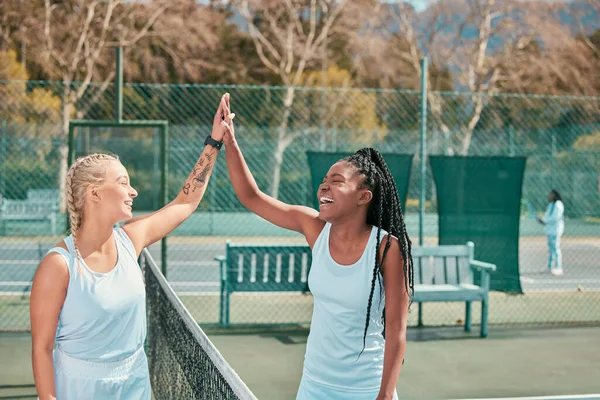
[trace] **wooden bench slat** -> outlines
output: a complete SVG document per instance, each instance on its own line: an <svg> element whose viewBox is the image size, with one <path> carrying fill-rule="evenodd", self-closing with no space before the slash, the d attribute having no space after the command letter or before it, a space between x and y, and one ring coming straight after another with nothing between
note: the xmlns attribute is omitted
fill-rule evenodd
<svg viewBox="0 0 600 400"><path fill-rule="evenodd" d="M228 291L306 291L308 272L311 259L310 249L306 246L253 246L227 245L227 257L238 260L234 266L227 266L226 282Z"/></svg>
<svg viewBox="0 0 600 400"><path fill-rule="evenodd" d="M51 233L55 235L56 225L56 215L59 210L58 201L48 200L33 200L29 199L23 200L3 199L0 205L0 221L5 234L7 221L49 221L51 228Z"/></svg>
<svg viewBox="0 0 600 400"><path fill-rule="evenodd" d="M415 287L414 302L423 302L466 301L481 301L484 294L481 288L477 286L468 284L454 285L445 284L441 285L416 285Z"/></svg>
<svg viewBox="0 0 600 400"><path fill-rule="evenodd" d="M412 248L412 253L413 257L427 257L431 256L436 257L469 257L469 250L468 246L462 245L444 245L442 246L416 246Z"/></svg>

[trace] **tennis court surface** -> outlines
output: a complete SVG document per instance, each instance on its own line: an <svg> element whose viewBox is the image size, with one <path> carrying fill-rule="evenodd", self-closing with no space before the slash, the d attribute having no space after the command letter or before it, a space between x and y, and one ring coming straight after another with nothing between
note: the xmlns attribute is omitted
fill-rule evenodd
<svg viewBox="0 0 600 400"><path fill-rule="evenodd" d="M486 340L463 332L461 327L443 328L410 329L405 365L397 387L401 399L481 399L504 398L562 399L599 399L600 327L576 327L556 329L523 329L494 327ZM301 376L307 330L254 330L248 327L243 330L208 330L209 339L195 323L191 314L183 309L174 292L158 272L157 266L148 258L144 264L148 291L149 325L147 351L156 399L257 399L271 400L294 399ZM0 333L0 357L3 367L0 373L0 399L36 399L30 359L31 352L30 333Z"/></svg>

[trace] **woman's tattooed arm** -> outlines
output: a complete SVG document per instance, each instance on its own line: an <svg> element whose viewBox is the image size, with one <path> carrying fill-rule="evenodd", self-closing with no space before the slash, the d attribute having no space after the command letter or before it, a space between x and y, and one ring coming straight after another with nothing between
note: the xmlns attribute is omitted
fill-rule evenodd
<svg viewBox="0 0 600 400"><path fill-rule="evenodd" d="M202 154L195 165L190 175L186 181L182 189L183 194L187 196L195 194L197 189L204 188L209 180L216 157L216 150L212 147L208 146L206 150Z"/></svg>
<svg viewBox="0 0 600 400"><path fill-rule="evenodd" d="M124 226L135 247L137 254L141 253L142 249L168 235L189 217L196 209L200 203L205 192L218 154L218 149L209 145L205 145L200 156L175 199L153 213L137 216L129 220ZM212 138L217 141L222 141L226 129L232 122L234 114L230 113L229 104L229 97L226 93L222 98L213 120Z"/></svg>

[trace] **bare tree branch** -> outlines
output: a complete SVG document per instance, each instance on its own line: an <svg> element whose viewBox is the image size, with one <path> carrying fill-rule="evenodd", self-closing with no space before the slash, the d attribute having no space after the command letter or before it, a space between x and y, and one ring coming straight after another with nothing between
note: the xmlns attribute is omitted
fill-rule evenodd
<svg viewBox="0 0 600 400"><path fill-rule="evenodd" d="M296 91L295 87L299 84L307 67L317 60L327 42L327 38L345 8L347 0L341 0L330 3L324 0L299 1L295 0L275 1L254 1L251 8L250 0L238 0L233 3L247 22L249 32L261 61L268 69L279 75L284 85L288 86L283 97L283 107L277 133L277 144L274 156L274 167L271 196L278 197L280 171L284 152L298 134L289 130L289 122Z"/></svg>
<svg viewBox="0 0 600 400"><path fill-rule="evenodd" d="M148 36L150 30L154 24L169 8L168 2L157 8L142 28L133 38L125 40L121 40L118 44L122 46L131 46L137 43L143 38ZM116 43L110 43L107 45L111 46Z"/></svg>
<svg viewBox="0 0 600 400"><path fill-rule="evenodd" d="M253 16L250 12L247 0L243 0L238 9L248 24L249 32L254 43L259 57L265 66L275 73L280 74L282 70L278 66L271 62L264 52L263 46L266 47L270 54L278 63L281 62L282 58L271 42L267 40L254 23ZM273 20L267 16L268 20L271 21Z"/></svg>

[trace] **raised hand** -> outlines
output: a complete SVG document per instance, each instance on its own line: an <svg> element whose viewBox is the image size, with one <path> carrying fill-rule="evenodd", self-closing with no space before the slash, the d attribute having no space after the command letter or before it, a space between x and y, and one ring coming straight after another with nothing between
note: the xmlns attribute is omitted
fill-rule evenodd
<svg viewBox="0 0 600 400"><path fill-rule="evenodd" d="M230 108L230 102L229 95L227 95L226 102L226 112L224 120L225 126L225 133L222 140L226 146L234 142L235 138L235 133L234 129L233 118L235 117L235 113L231 113Z"/></svg>
<svg viewBox="0 0 600 400"><path fill-rule="evenodd" d="M228 126L227 118L230 114L229 101L229 93L225 93L222 97L218 108L213 120L213 126L212 130L211 137L215 140L222 142L224 136L227 131L227 124ZM230 120L233 118L231 116Z"/></svg>

